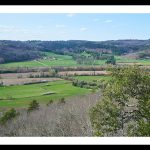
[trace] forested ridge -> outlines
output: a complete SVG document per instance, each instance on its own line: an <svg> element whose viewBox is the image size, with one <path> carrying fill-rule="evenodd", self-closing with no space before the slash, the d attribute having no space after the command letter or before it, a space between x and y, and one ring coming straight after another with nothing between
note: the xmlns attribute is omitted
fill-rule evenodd
<svg viewBox="0 0 150 150"><path fill-rule="evenodd" d="M59 41L19 41L1 40L0 43L0 63L14 62L21 61L37 59L38 58L43 57L43 53L40 52L53 52L55 53L64 55L65 54L69 55L72 53L80 53L84 51L109 53L113 53L115 55L119 55L126 54L143 50L146 50L150 48L150 40L120 40L100 41L85 41L79 40Z"/></svg>

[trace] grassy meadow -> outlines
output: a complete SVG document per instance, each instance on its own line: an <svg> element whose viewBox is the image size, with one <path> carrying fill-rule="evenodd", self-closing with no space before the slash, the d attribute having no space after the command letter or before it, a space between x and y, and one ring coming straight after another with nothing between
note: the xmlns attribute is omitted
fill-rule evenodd
<svg viewBox="0 0 150 150"><path fill-rule="evenodd" d="M62 66L71 67L78 66L82 66L84 65L76 64L78 63L74 60L73 60L72 56L64 55L55 54L50 52L43 52L47 55L42 59L34 60L30 61L18 62L14 62L10 63L0 64L0 68L10 68L15 67L13 68L20 67L47 67ZM133 62L139 63L143 65L150 65L150 60L148 59L139 59L127 58L120 56L115 56L117 64L118 63L135 63ZM96 66L100 65L104 65L106 60L96 60L94 65Z"/></svg>
<svg viewBox="0 0 150 150"><path fill-rule="evenodd" d="M99 82L103 80L107 81L111 79L111 76L74 76L73 78L77 79L77 80L90 82L95 81Z"/></svg>
<svg viewBox="0 0 150 150"><path fill-rule="evenodd" d="M37 60L28 61L22 62L15 62L3 64L0 64L0 67L4 68L17 67L43 67L50 66L48 67L55 66L75 66L77 65L75 61L73 60L71 56L63 55L54 54L54 53L47 52L44 54L46 54L45 58ZM55 58L54 60L50 59L49 60L50 56L51 58Z"/></svg>
<svg viewBox="0 0 150 150"><path fill-rule="evenodd" d="M74 60L73 60L72 56L64 55L55 54L50 52L43 52L47 55L41 59L29 61L19 62L14 62L2 64L0 64L0 68L9 68L26 67L49 67L60 66L69 67L84 66L88 66L86 65L79 64ZM105 60L96 60L95 63L95 65L103 65L105 64ZM54 58L55 59L50 59L50 58Z"/></svg>
<svg viewBox="0 0 150 150"><path fill-rule="evenodd" d="M142 65L150 65L150 59L140 59L128 58L121 56L115 56L117 64L118 63L138 63Z"/></svg>
<svg viewBox="0 0 150 150"><path fill-rule="evenodd" d="M45 83L35 84L28 85L24 85L8 86L0 87L0 107L23 107L28 105L32 100L36 100L41 103L46 103L50 100L58 100L58 99L70 97L79 95L83 95L91 91L92 90L76 87L71 85L73 84L68 81L63 80L61 81L57 81ZM49 94L50 93L52 94Z"/></svg>

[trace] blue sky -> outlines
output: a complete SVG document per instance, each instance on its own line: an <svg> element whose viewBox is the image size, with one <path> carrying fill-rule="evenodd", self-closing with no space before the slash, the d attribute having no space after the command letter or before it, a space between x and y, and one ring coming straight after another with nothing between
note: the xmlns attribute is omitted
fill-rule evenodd
<svg viewBox="0 0 150 150"><path fill-rule="evenodd" d="M89 14L88 13L80 14L79 13L73 14L58 13L52 14L53 13L45 14L37 14L39 13L31 14L28 13L24 14L16 14L10 13L4 14L0 13L0 40L81 40L102 41L106 40L127 39L150 39L150 14L97 14L93 13Z"/></svg>

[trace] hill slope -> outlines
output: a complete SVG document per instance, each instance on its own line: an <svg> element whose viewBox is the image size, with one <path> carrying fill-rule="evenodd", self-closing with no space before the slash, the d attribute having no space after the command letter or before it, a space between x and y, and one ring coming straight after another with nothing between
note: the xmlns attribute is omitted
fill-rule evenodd
<svg viewBox="0 0 150 150"><path fill-rule="evenodd" d="M148 49L150 49L150 40L121 40L103 41L97 42L99 41L83 41L79 40L59 41L12 41L2 40L4 41L0 41L0 63L11 62L23 61L27 60L31 60L43 57L44 56L42 52L53 52L59 54L68 54L68 55L72 53L80 53L84 51L91 51L107 53L111 53L119 55L132 53Z"/></svg>

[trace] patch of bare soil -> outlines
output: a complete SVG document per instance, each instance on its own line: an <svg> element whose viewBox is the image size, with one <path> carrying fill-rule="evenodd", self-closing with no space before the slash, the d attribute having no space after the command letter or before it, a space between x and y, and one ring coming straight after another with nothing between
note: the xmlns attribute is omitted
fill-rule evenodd
<svg viewBox="0 0 150 150"><path fill-rule="evenodd" d="M59 72L59 75L108 75L111 73L107 71L65 71L63 72Z"/></svg>
<svg viewBox="0 0 150 150"><path fill-rule="evenodd" d="M139 57L138 53L128 53L130 54L123 55L123 57L133 59L138 59Z"/></svg>
<svg viewBox="0 0 150 150"><path fill-rule="evenodd" d="M0 74L0 78L3 79L10 79L23 78L29 78L30 75L38 75L41 73L39 72L30 72L28 73L10 73L4 74ZM44 72L45 74L49 72Z"/></svg>
<svg viewBox="0 0 150 150"><path fill-rule="evenodd" d="M14 79L16 78L10 78L12 79L5 78L7 79L0 79L0 82L3 82L3 85L9 86L10 85L18 85L29 84L32 83L30 84L36 83L40 83L53 81L62 80L58 78L18 78Z"/></svg>

